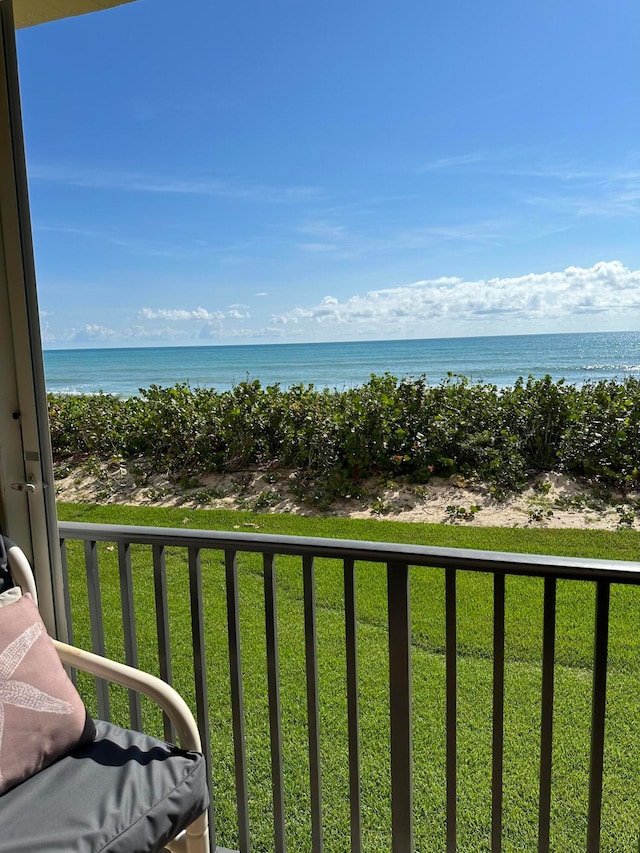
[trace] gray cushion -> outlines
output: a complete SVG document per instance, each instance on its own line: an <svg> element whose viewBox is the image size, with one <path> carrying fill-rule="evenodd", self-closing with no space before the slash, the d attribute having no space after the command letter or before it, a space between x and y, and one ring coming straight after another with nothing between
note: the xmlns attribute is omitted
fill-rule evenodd
<svg viewBox="0 0 640 853"><path fill-rule="evenodd" d="M123 729L98 720L96 741L77 749L47 768L0 796L0 853L130 853L151 853L158 851L207 808L209 799L204 758L200 753L184 751L149 736Z"/></svg>
<svg viewBox="0 0 640 853"><path fill-rule="evenodd" d="M4 538L0 533L0 592L2 592L12 586L14 585L10 575L8 567L8 562Z"/></svg>

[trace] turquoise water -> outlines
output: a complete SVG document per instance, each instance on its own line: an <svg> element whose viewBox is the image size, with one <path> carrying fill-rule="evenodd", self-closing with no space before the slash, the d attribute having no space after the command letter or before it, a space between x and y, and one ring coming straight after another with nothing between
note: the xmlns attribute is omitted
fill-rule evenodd
<svg viewBox="0 0 640 853"><path fill-rule="evenodd" d="M44 353L47 389L52 392L87 393L103 392L129 396L152 384L166 386L181 382L196 386L227 390L241 381L258 379L264 385L279 383L284 387L301 382L332 388L352 387L366 382L371 374L389 372L398 377L418 377L424 375L431 384L437 384L450 372L502 387L512 384L520 376L549 374L554 378L577 384L592 380L640 376L640 332L507 336L390 341L223 346L109 349L49 350Z"/></svg>

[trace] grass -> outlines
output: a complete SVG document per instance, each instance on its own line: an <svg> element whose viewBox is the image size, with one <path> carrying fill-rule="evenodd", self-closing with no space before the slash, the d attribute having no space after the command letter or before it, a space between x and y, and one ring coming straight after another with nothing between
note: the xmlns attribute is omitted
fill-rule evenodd
<svg viewBox="0 0 640 853"><path fill-rule="evenodd" d="M360 539L629 560L638 559L640 540L638 532L475 528L218 511L59 504L60 519L105 523L220 529ZM542 580L507 577L505 696L504 851L534 851L537 847L537 825L542 625ZM552 820L552 850L568 853L585 849L593 634L594 588L590 583L558 582L558 596ZM490 850L492 578L460 572L458 612L459 652L459 850L471 853ZM445 849L445 761L444 576L441 570L413 569L412 608L416 851L427 853ZM612 592L602 851L637 851L640 820L640 678L640 590L614 585ZM373 564L357 564L364 850L390 850L389 713L385 570ZM325 849L330 853L349 850L349 824L342 571L337 561L323 560L317 562L316 583ZM282 557L278 562L278 618L288 844L291 850L308 851L310 829L301 561ZM267 851L273 848L262 573L259 555L239 555L239 570L245 714L253 850ZM203 587L218 842L230 848L237 846L223 555L203 552ZM170 548L167 561L175 686L192 702L194 694L186 554ZM148 549L132 548L140 666L158 671L152 577ZM101 543L99 553L108 655L123 657L116 551ZM81 546L69 543L72 608L77 645L91 644ZM113 690L114 718L127 723L126 695ZM145 725L161 732L157 713L145 705ZM82 684L92 710L91 684Z"/></svg>

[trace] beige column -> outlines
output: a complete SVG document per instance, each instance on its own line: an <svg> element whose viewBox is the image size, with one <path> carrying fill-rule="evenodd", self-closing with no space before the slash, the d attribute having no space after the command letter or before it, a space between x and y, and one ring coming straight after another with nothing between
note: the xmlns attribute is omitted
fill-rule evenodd
<svg viewBox="0 0 640 853"><path fill-rule="evenodd" d="M66 640L66 624L58 539L50 439L48 426L42 352L38 312L20 103L12 0L0 0L0 521L3 531L21 546L33 564L43 617L50 632Z"/></svg>

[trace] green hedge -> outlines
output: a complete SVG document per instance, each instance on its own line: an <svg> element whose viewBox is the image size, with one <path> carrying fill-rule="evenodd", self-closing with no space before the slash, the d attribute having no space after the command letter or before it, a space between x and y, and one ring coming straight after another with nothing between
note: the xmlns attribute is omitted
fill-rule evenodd
<svg viewBox="0 0 640 853"><path fill-rule="evenodd" d="M278 384L263 388L258 381L240 383L228 392L178 385L165 388L153 385L134 398L122 399L106 394L78 396L49 395L49 414L54 458L59 462L90 456L103 460L144 456L171 474L196 477L209 473L236 470L256 464L279 465L293 469L300 484L316 483L316 493L328 498L352 493L357 482L369 476L406 477L415 482L426 482L431 475L447 476L456 473L486 481L499 489L520 489L532 474L559 469L625 490L640 485L640 381L632 378L573 386L550 378L521 380L505 390L453 376L433 387L424 379L399 379L386 373L357 388L331 391L301 384L283 390Z"/></svg>

